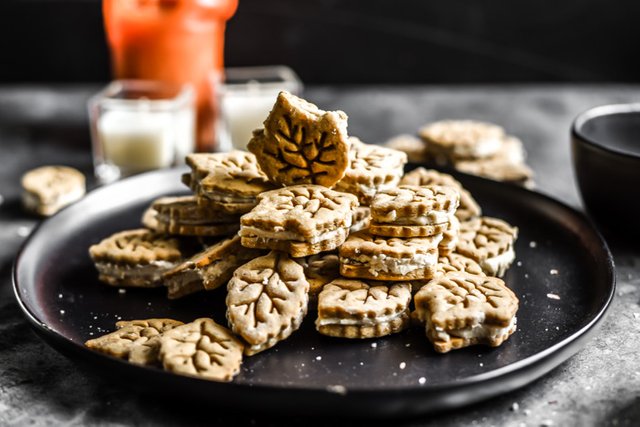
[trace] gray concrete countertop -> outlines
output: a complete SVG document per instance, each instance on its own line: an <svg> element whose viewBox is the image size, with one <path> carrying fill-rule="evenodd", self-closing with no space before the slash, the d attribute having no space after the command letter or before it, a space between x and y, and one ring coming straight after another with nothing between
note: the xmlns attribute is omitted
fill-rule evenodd
<svg viewBox="0 0 640 427"><path fill-rule="evenodd" d="M42 87L0 87L0 425L253 425L264 426L308 423L310 419L288 419L285 414L275 417L246 413L224 413L224 407L183 410L177 405L132 391L125 386L112 383L84 370L49 347L34 334L15 302L11 286L11 265L18 248L38 220L23 213L19 203L19 180L22 173L38 165L60 163L79 168L90 177L91 161L85 102L98 86ZM349 116L349 133L369 142L380 142L399 133L413 133L424 122L446 118L471 118L496 122L523 140L529 154L528 162L537 174L538 190L579 209L581 205L572 174L569 143L569 129L572 118L593 105L639 100L640 86L546 86L512 85L506 86L311 87L304 95L324 108L345 110ZM537 426L640 425L640 249L609 241L616 261L618 287L616 297L602 327L582 351L541 379L515 392L463 409L441 415L401 421L385 421L384 425L431 426L477 425L516 426ZM360 425L354 421L345 421L343 425Z"/></svg>

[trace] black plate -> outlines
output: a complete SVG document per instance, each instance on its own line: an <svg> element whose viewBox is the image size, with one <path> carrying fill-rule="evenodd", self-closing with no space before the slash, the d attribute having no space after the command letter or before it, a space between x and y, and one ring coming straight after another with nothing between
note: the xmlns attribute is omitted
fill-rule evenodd
<svg viewBox="0 0 640 427"><path fill-rule="evenodd" d="M83 200L46 221L31 235L17 259L14 272L15 292L20 305L38 333L57 350L83 360L99 371L150 390L161 390L173 396L204 399L209 402L251 410L275 408L280 411L371 416L413 415L463 406L522 386L545 374L578 351L600 321L615 292L613 259L604 241L581 213L543 195L495 182L467 176L459 177L484 208L485 214L500 217L521 228L516 247L517 261L504 278L520 298L517 332L500 348L473 347L441 355L434 352L419 327L394 336L372 340L354 341L326 338L315 333L311 311L300 330L271 350L245 359L242 370L232 383L218 383L170 374L154 368L140 367L87 350L81 343L90 338L112 330L117 319L168 317L187 321L205 315L224 323L224 289L171 302L166 299L162 290L129 289L123 294L99 282L86 248L116 231L139 226L140 213L154 197L184 192L177 169L141 175L94 191Z"/></svg>

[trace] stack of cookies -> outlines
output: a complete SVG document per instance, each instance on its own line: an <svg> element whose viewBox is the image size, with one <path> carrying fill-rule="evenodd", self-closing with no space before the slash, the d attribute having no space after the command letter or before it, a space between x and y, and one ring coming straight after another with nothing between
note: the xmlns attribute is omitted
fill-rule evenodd
<svg viewBox="0 0 640 427"><path fill-rule="evenodd" d="M190 154L186 160L192 171L181 178L194 194L188 196L166 197L153 201L142 217L143 228L118 233L89 248L103 282L114 286L167 287L169 298L178 298L201 291L225 289L227 329L206 318L187 324L160 318L123 323L115 333L87 342L90 347L137 363L161 365L170 371L227 381L238 372L242 357L264 352L298 330L309 310L317 309L316 330L323 335L346 338L374 338L408 329L412 318L426 327L426 336L440 352L478 343L498 345L514 331L517 299L496 276L503 275L515 256L513 246L518 230L499 220L481 216L481 209L470 194L452 176L421 168L404 175L407 156L396 150L370 145L347 135L347 115L340 111L327 111L285 92L281 92L262 129L254 131L248 152ZM198 365L202 360L215 361L214 354L220 354L220 362ZM209 340L207 345L199 349L199 339Z"/></svg>
<svg viewBox="0 0 640 427"><path fill-rule="evenodd" d="M447 120L435 122L424 126L418 130L419 138L408 135L402 135L388 141L387 146L404 151L410 156L412 162L432 164L437 167L451 168L466 173L530 188L534 187L533 172L525 163L525 152L522 142L517 138L507 134L502 127L491 123L469 120Z"/></svg>

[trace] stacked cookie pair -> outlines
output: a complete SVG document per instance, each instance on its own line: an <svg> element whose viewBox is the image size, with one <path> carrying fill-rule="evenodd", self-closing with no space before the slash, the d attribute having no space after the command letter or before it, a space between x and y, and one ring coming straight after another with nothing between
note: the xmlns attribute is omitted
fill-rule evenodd
<svg viewBox="0 0 640 427"><path fill-rule="evenodd" d="M470 174L511 183L529 188L533 187L533 172L525 163L525 153L522 142L517 138L507 134L502 127L491 123L468 120L448 120L431 123L418 130L419 138L409 135L401 135L389 141L387 145L393 148L407 152L412 161L420 163L430 163L437 167L448 167Z"/></svg>

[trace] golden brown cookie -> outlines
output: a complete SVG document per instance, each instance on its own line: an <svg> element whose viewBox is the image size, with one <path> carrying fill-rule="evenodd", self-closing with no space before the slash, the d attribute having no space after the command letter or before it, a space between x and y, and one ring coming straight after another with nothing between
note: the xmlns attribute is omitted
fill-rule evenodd
<svg viewBox="0 0 640 427"><path fill-rule="evenodd" d="M461 224L461 228L456 251L478 262L487 275L492 276L502 277L515 258L515 254L513 246L518 235L518 228L510 225L502 220L485 216Z"/></svg>
<svg viewBox="0 0 640 427"><path fill-rule="evenodd" d="M318 298L318 316L315 322L316 328L321 334L335 337L348 338L371 338L383 336L398 332L408 327L410 323L409 306L411 299L411 287L409 283L367 282L359 280L337 279L324 286Z"/></svg>
<svg viewBox="0 0 640 427"><path fill-rule="evenodd" d="M117 330L104 336L86 341L85 346L89 348L115 357L127 359L133 363L144 365L156 364L159 345L158 338L161 334L178 326L183 324L182 322L170 319L163 319L153 319L126 321L121 321L116 323Z"/></svg>
<svg viewBox="0 0 640 427"><path fill-rule="evenodd" d="M170 238L146 229L136 229L119 232L90 247L89 252L99 273L99 279L105 283L113 286L156 287L162 285L160 281L163 273L173 267L183 256L180 246L180 242L174 238Z"/></svg>
<svg viewBox="0 0 640 427"><path fill-rule="evenodd" d="M182 196L180 197L163 197L153 201L143 215L142 220L143 226L158 232L167 234L191 236L208 236L213 237L233 234L239 230L239 215L227 213L223 210L210 204L199 204L196 196Z"/></svg>
<svg viewBox="0 0 640 427"><path fill-rule="evenodd" d="M349 164L349 152L350 144L347 134L347 115L341 111L327 112L319 109L314 105L287 92L280 92L273 108L264 123L264 129L256 130L248 146L248 150L255 154L261 168L272 181L282 185L315 184L331 187L342 178Z"/></svg>
<svg viewBox="0 0 640 427"><path fill-rule="evenodd" d="M165 370L183 375L193 376L216 381L230 381L239 371L241 365L244 345L226 328L207 318L201 318L189 323L175 328L165 333L160 339L160 347L159 356Z"/></svg>
<svg viewBox="0 0 640 427"><path fill-rule="evenodd" d="M256 204L256 196L261 193L275 188L274 184L270 183L266 175L262 172L254 155L243 151L233 151L225 153L199 153L189 154L186 158L186 162L191 168L191 174L184 175L182 181L193 190L198 197L198 202L204 206L219 209L226 213L233 214L243 214L252 209Z"/></svg>
<svg viewBox="0 0 640 427"><path fill-rule="evenodd" d="M350 235L339 250L341 269L341 274L346 277L376 280L401 281L430 279L434 275L438 259L438 245L443 235L405 239L389 237L373 236L367 229Z"/></svg>
<svg viewBox="0 0 640 427"><path fill-rule="evenodd" d="M42 216L48 216L52 215L68 205L80 199L84 196L86 190L85 177L81 172L73 168L62 166L44 166L32 170L26 173L22 177L21 182L23 190L22 197L22 201L25 208L29 211Z"/></svg>
<svg viewBox="0 0 640 427"><path fill-rule="evenodd" d="M164 283L168 290L168 298L173 300L201 290L212 290L226 284L231 278L236 269L250 260L260 255L262 251L246 248L241 245L239 236L234 236L221 241L209 247L164 273Z"/></svg>
<svg viewBox="0 0 640 427"><path fill-rule="evenodd" d="M352 211L358 204L356 197L350 194L342 193L317 185L298 185L270 191L258 196L258 205L250 212L242 216L240 233L242 245L247 247L269 249L284 251L295 257L301 257L335 249L345 241L352 219Z"/></svg>
<svg viewBox="0 0 640 427"><path fill-rule="evenodd" d="M400 186L396 188L378 192L371 203L371 221L369 229L372 234L393 237L425 237L442 233L449 229L449 224L457 208L459 201L459 195L456 188L444 186Z"/></svg>
<svg viewBox="0 0 640 427"><path fill-rule="evenodd" d="M504 128L490 123L468 120L446 120L429 124L419 129L419 135L426 144L431 159L441 166L454 164L457 160L486 158L494 155L501 150L505 136Z"/></svg>
<svg viewBox="0 0 640 427"><path fill-rule="evenodd" d="M403 134L394 137L386 142L384 145L389 148L404 152L407 156L410 163L422 163L430 161L427 150L426 144L420 139L413 135Z"/></svg>
<svg viewBox="0 0 640 427"><path fill-rule="evenodd" d="M285 339L298 329L307 312L309 285L305 277L303 268L285 253L273 251L267 255L254 259L236 270L227 287L227 318L233 332L241 336L248 344L244 351L248 355L252 355L272 347L278 342Z"/></svg>
<svg viewBox="0 0 640 427"><path fill-rule="evenodd" d="M360 205L369 206L375 194L379 191L396 187L403 174L404 166L407 162L407 156L403 152L380 146L364 143L357 138L350 137L351 144L350 155L350 163L343 178L334 185L335 190L353 194L358 197Z"/></svg>
<svg viewBox="0 0 640 427"><path fill-rule="evenodd" d="M433 185L454 187L459 190L460 198L460 202L455 214L460 221L466 221L481 215L481 208L468 191L462 187L462 184L450 175L430 169L419 167L404 175L400 182L400 185L407 185L428 186Z"/></svg>
<svg viewBox="0 0 640 427"><path fill-rule="evenodd" d="M516 313L518 309L518 298L504 283L501 279L459 272L451 272L443 276L432 280L422 288L414 297L417 319L426 324L426 334L437 352L445 353L451 350L477 344L484 344L496 347L502 344L516 329Z"/></svg>

